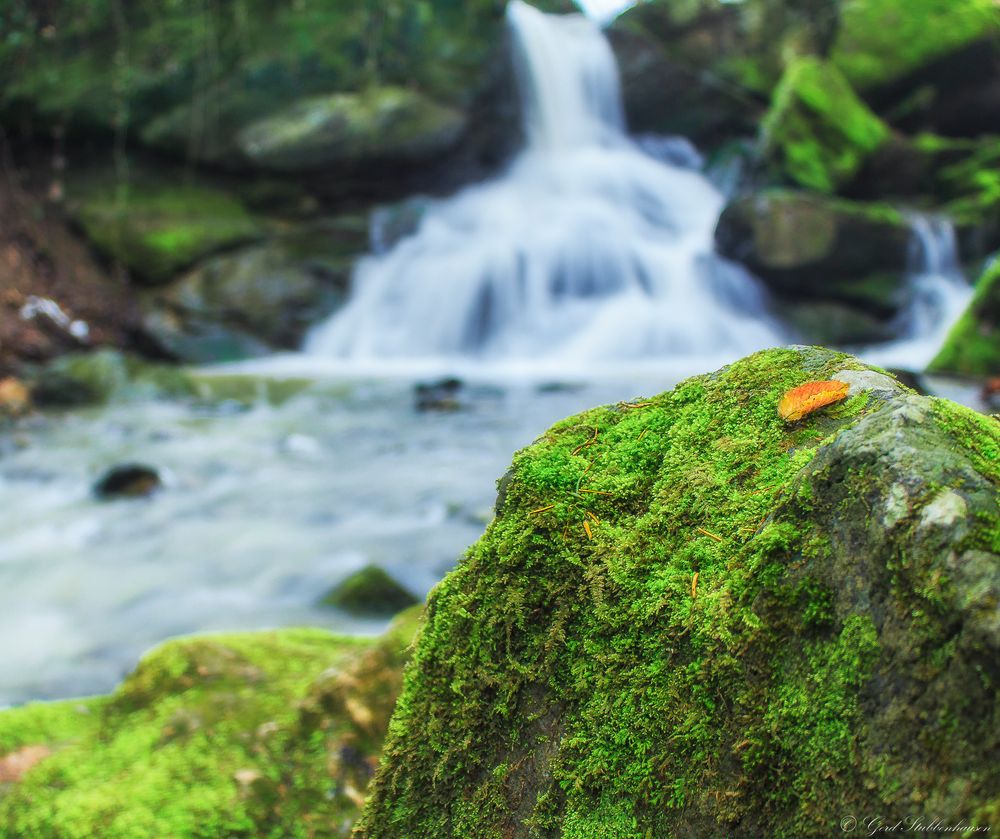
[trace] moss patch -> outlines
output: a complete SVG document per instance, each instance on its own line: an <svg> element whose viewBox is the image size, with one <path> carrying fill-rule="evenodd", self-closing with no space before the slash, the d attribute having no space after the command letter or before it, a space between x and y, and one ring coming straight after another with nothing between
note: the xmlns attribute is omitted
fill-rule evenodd
<svg viewBox="0 0 1000 839"><path fill-rule="evenodd" d="M810 57L797 60L788 69L775 90L771 108L761 124L766 147L787 177L800 185L826 193L835 192L854 178L865 162L890 136L889 129L856 95L850 85L833 65Z"/></svg>
<svg viewBox="0 0 1000 839"><path fill-rule="evenodd" d="M520 454L500 484L496 519L458 567L431 593L426 624L390 728L383 766L361 823L359 836L559 836L567 838L707 835L829 836L847 811L908 805L904 798L989 769L996 672L976 678L975 712L959 711L958 691L976 666L975 640L963 634L947 685L930 689L905 666L932 653L945 663L953 616L927 583L937 571L940 584L950 550L978 550L980 529L921 530L921 509L936 484L960 480L969 509L996 516L997 464L981 475L966 452L965 436L935 416L925 401L883 376L859 377L877 388L789 426L775 414L780 396L793 386L864 366L847 357L815 348L766 351L650 399L596 409L560 422ZM882 686L894 678L904 696L933 696L934 713L964 713L946 744L966 752L942 766L906 757L894 777L884 756L926 724L892 705ZM914 475L900 532L867 525L892 485ZM943 791L936 802L963 816L1000 796L996 778L963 798ZM900 433L919 436L925 456L891 446ZM956 405L944 407L951 420L966 416Z"/></svg>
<svg viewBox="0 0 1000 839"><path fill-rule="evenodd" d="M350 639L308 629L193 638L169 642L149 655L111 698L76 702L31 706L0 714L0 754L25 744L45 744L56 750L15 785L0 791L0 837L57 836L67 839L162 839L166 837L339 837L349 835L401 678L400 674L420 611L402 616L382 640Z"/></svg>
<svg viewBox="0 0 1000 839"><path fill-rule="evenodd" d="M1000 30L1000 15L993 0L861 0L842 4L840 32L831 58L853 85L862 90L896 81L931 61L955 51L979 38L997 34Z"/></svg>
<svg viewBox="0 0 1000 839"><path fill-rule="evenodd" d="M87 236L104 254L125 266L139 278L152 283L162 283L201 257L241 242L252 240L260 235L260 228L240 202L225 192L194 184L167 184L140 180L120 189L114 186L78 187L73 202L77 217Z"/></svg>

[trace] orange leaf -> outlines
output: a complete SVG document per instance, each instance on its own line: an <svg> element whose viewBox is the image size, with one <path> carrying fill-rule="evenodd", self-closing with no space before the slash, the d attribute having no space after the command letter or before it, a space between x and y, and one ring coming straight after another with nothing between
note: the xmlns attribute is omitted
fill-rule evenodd
<svg viewBox="0 0 1000 839"><path fill-rule="evenodd" d="M785 393L778 406L778 414L788 422L796 421L813 412L825 406L846 399L850 385L847 383L834 380L810 382L790 390Z"/></svg>

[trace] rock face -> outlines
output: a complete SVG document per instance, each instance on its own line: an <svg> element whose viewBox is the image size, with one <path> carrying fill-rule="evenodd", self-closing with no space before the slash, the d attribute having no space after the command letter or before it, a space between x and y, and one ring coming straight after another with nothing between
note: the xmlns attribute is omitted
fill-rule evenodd
<svg viewBox="0 0 1000 839"><path fill-rule="evenodd" d="M1000 778L994 770L1000 646L1000 428L994 420L942 400L921 397L848 356L814 348L765 351L648 400L599 408L560 422L516 458L500 485L495 520L454 572L433 591L375 784L356 836L494 837L832 836L846 814L944 813L982 825L1000 825ZM789 425L775 411L784 392L809 380L847 381L850 398Z"/></svg>
<svg viewBox="0 0 1000 839"><path fill-rule="evenodd" d="M305 836L303 825L317 838L347 837L360 808L402 680L402 672L421 609L406 612L380 639L352 639L304 629L193 638L169 642L146 657L111 697L33 705L0 713L0 838L65 836L122 839L210 836Z"/></svg>
<svg viewBox="0 0 1000 839"><path fill-rule="evenodd" d="M165 354L191 363L235 359L264 354L276 348L295 349L309 326L332 312L347 296L353 260L368 248L368 225L364 216L350 215L344 217L300 223L295 232L209 258L164 288L151 291L142 298L144 329Z"/></svg>
<svg viewBox="0 0 1000 839"><path fill-rule="evenodd" d="M417 159L443 153L456 144L465 128L465 119L460 112L437 104L418 93L395 87L381 87L353 94L343 93L305 99L270 117L250 125L239 134L238 143L243 154L261 168L282 171L309 171L354 160Z"/></svg>
<svg viewBox="0 0 1000 839"><path fill-rule="evenodd" d="M973 376L997 376L1000 372L1000 261L994 261L977 283L975 294L968 308L947 338L940 352L930 365L930 371Z"/></svg>
<svg viewBox="0 0 1000 839"><path fill-rule="evenodd" d="M910 226L899 212L886 205L857 203L804 192L768 190L735 199L724 211L716 229L716 244L720 254L744 264L769 287L784 315L811 342L840 344L888 339L888 322L905 300L904 278L911 236Z"/></svg>

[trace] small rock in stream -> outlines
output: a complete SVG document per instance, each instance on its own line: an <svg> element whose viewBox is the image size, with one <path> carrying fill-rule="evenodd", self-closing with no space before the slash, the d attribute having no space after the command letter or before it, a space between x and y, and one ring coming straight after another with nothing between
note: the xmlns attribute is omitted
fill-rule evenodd
<svg viewBox="0 0 1000 839"><path fill-rule="evenodd" d="M162 479L155 468L140 464L126 464L112 467L94 484L94 494L102 500L111 500L127 498L147 498L162 487Z"/></svg>

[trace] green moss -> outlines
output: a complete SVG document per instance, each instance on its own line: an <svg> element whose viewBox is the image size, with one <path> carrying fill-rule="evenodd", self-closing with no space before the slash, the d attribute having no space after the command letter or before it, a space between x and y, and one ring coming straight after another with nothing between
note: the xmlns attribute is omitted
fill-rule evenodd
<svg viewBox="0 0 1000 839"><path fill-rule="evenodd" d="M355 614L392 615L416 603L418 599L380 567L369 565L356 572L340 583L322 599L322 603Z"/></svg>
<svg viewBox="0 0 1000 839"><path fill-rule="evenodd" d="M35 402L42 407L68 408L102 404L115 399L168 398L192 397L200 393L195 379L185 371L173 366L153 363L110 349L103 349L88 353L76 353L63 356L31 374L29 380Z"/></svg>
<svg viewBox="0 0 1000 839"><path fill-rule="evenodd" d="M842 4L840 32L831 59L856 88L863 90L897 81L935 59L956 51L977 39L996 35L1000 30L1000 21L995 3L989 0L865 0Z"/></svg>
<svg viewBox="0 0 1000 839"><path fill-rule="evenodd" d="M166 837L269 837L287 839L348 836L375 753L395 697L408 644L419 620L420 609L404 615L382 640L349 639L310 629L192 638L169 642L148 655L111 698L87 701L82 715L74 702L33 706L0 713L0 753L23 744L44 743L55 751L5 792L0 791L0 837L52 836L67 839L162 839ZM330 697L339 697L340 703L327 707Z"/></svg>
<svg viewBox="0 0 1000 839"><path fill-rule="evenodd" d="M88 237L100 250L132 271L140 278L152 283L164 282L198 259L221 249L256 238L260 233L258 225L237 200L226 193L205 186L159 183L138 180L124 189L104 185L91 187L79 184L72 199L79 221Z"/></svg>
<svg viewBox="0 0 1000 839"><path fill-rule="evenodd" d="M854 564L883 550L858 546L856 531L888 476L867 465L886 448L878 434L895 435L895 405L925 404L905 391L869 391L793 425L779 420L774 407L787 388L863 366L848 357L815 349L766 351L647 400L595 409L561 422L519 454L500 485L496 518L483 538L430 596L427 621L390 728L383 765L358 836L561 836L567 839L700 835L829 836L849 808L892 799L891 785L859 745L879 704L871 694L898 642L859 597L892 585L906 613L926 612L920 635L929 650L950 633L948 619L932 616L930 601L912 600L912 566L884 584L874 570L859 583ZM966 738L983 716L970 714L960 727ZM959 463L940 457L942 471ZM975 544L955 539L958 551Z"/></svg>
<svg viewBox="0 0 1000 839"><path fill-rule="evenodd" d="M977 282L975 294L966 311L950 332L942 348L929 367L931 371L973 376L988 376L1000 373L1000 261L994 261Z"/></svg>
<svg viewBox="0 0 1000 839"><path fill-rule="evenodd" d="M866 161L889 137L889 129L856 95L849 84L834 66L811 57L796 60L788 69L775 90L771 108L761 124L767 149L787 177L800 185L826 193L833 193L853 179Z"/></svg>

